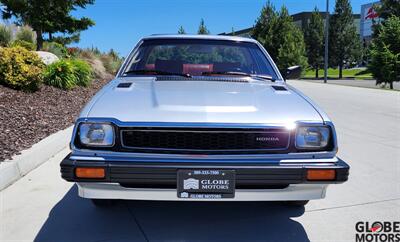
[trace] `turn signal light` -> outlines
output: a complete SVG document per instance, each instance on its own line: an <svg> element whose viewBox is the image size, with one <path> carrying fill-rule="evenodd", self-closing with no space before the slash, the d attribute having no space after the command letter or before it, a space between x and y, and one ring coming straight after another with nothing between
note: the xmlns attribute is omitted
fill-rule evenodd
<svg viewBox="0 0 400 242"><path fill-rule="evenodd" d="M103 168L87 168L79 167L75 169L75 174L77 178L105 178L105 169Z"/></svg>
<svg viewBox="0 0 400 242"><path fill-rule="evenodd" d="M312 169L307 171L307 180L334 180L336 176L336 171L331 169Z"/></svg>

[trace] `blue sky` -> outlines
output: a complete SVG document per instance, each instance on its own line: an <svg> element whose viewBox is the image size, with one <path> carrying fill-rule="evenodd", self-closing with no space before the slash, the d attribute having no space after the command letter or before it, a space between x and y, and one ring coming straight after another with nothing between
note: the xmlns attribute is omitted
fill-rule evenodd
<svg viewBox="0 0 400 242"><path fill-rule="evenodd" d="M94 5L90 5L85 9L79 9L73 14L77 16L87 16L95 21L97 25L81 33L81 42L76 46L83 47L87 47L96 46L104 51L113 48L123 56L127 55L130 50L141 37L156 33L176 33L181 24L188 33L196 33L201 17L205 20L206 25L213 35L223 32L230 32L232 27L236 30L251 27L260 13L261 8L265 4L267 0L96 0ZM270 0L278 8L285 4L288 7L290 14L306 11L311 11L316 6L321 10L325 11L326 0ZM353 8L353 13L360 13L361 4L372 2L375 0L350 0ZM333 11L334 5L334 0L330 0L330 11Z"/></svg>

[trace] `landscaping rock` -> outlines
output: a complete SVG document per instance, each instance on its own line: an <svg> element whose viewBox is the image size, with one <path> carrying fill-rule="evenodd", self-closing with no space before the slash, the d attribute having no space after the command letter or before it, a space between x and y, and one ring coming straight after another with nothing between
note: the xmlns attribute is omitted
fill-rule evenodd
<svg viewBox="0 0 400 242"><path fill-rule="evenodd" d="M54 54L49 52L41 51L36 51L36 52L42 60L46 65L49 65L59 60L59 58Z"/></svg>

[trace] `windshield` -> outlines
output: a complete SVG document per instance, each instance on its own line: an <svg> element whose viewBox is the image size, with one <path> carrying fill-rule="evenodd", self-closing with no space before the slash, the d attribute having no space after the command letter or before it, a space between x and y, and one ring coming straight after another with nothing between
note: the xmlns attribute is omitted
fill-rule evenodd
<svg viewBox="0 0 400 242"><path fill-rule="evenodd" d="M153 75L164 74L193 76L206 75L229 75L241 73L242 74L271 76L274 79L278 79L277 75L272 66L258 45L254 43L218 40L180 39L151 39L149 40L144 40L131 56L124 71L124 75Z"/></svg>

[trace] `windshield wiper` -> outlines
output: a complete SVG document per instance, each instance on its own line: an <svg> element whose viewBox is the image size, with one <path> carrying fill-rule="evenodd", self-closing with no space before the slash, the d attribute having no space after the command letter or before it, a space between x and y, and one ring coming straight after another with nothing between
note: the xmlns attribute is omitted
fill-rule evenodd
<svg viewBox="0 0 400 242"><path fill-rule="evenodd" d="M147 74L164 75L169 75L180 76L188 78L189 78L193 77L188 73L176 73L164 71L156 70L148 70L144 69L142 70L130 70L123 73L124 75L129 74Z"/></svg>
<svg viewBox="0 0 400 242"><path fill-rule="evenodd" d="M271 80L269 81L275 82L276 79L271 76L267 75L252 74L243 72L227 71L213 71L211 72L202 72L202 75L231 75L244 76L254 78L262 79L267 80Z"/></svg>

